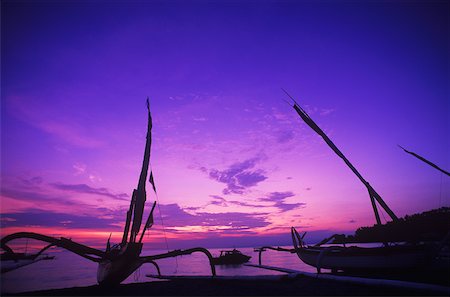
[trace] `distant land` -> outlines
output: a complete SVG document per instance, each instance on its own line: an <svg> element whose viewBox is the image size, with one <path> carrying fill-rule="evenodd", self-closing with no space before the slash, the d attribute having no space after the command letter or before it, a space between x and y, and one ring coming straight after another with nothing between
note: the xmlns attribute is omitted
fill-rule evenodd
<svg viewBox="0 0 450 297"><path fill-rule="evenodd" d="M336 234L333 243L337 244L348 243L393 242L401 242L406 241L410 242L442 240L450 230L450 207L443 207L416 214L403 216L396 222L391 221L379 226L375 225L370 227L366 226L360 227L350 235L351 231L344 231L346 234ZM225 248L271 246L292 246L292 241L290 232L286 232L281 234L275 234L262 236L258 235L249 235L242 237L218 237L213 234L204 239L192 239L178 240L176 244L170 248L189 248L193 246L200 246L208 248ZM308 231L306 238L307 244L314 244L328 237L332 234L332 230L317 230L313 231Z"/></svg>
<svg viewBox="0 0 450 297"><path fill-rule="evenodd" d="M450 207L443 207L416 214L404 216L397 221L391 221L381 225L374 225L370 227L361 227L357 229L353 235L340 234L335 236L333 243L347 243L390 242L408 242L431 241L438 241L443 239L450 230Z"/></svg>

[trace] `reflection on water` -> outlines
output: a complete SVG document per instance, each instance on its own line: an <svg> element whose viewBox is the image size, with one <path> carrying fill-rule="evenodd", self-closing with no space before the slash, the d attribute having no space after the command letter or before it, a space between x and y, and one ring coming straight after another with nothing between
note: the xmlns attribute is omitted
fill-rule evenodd
<svg viewBox="0 0 450 297"><path fill-rule="evenodd" d="M53 251L48 254L56 256L54 260L42 261L35 263L1 275L1 293L12 293L38 290L62 288L93 285L97 283L96 278L97 264L67 251ZM157 261L163 275L210 275L210 267L207 257L201 253L196 253L189 255L164 259ZM315 268L306 265L294 254L267 250L262 256L262 264L311 272L315 272ZM266 275L283 274L279 272L238 265L218 265L216 269L217 275L227 276L244 275ZM157 281L144 275L148 274L157 274L156 268L150 264L145 264L123 282L125 283ZM258 253L253 251L253 248L238 248L241 252L252 257L248 263L258 264ZM146 250L141 255L148 255L167 252L159 250ZM223 249L209 249L213 256L218 256Z"/></svg>

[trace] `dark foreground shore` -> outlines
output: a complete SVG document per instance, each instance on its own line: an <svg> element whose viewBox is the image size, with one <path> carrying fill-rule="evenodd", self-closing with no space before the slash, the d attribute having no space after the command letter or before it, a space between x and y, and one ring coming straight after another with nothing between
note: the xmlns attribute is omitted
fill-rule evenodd
<svg viewBox="0 0 450 297"><path fill-rule="evenodd" d="M152 281L145 283L124 284L113 287L102 287L97 285L85 287L79 287L30 292L17 294L1 294L5 296L100 296L448 296L450 291L433 290L429 288L401 288L389 286L378 286L359 284L301 276L291 277L286 276L278 279L220 279L176 279L168 281Z"/></svg>

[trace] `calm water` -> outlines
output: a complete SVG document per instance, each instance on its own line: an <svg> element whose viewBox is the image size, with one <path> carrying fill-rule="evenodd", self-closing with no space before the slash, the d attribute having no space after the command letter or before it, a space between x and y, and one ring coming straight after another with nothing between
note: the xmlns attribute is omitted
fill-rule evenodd
<svg viewBox="0 0 450 297"><path fill-rule="evenodd" d="M54 260L44 260L1 275L1 293L12 293L39 290L93 285L97 283L96 278L97 264L83 258L75 254L65 251L52 251L47 254L56 256ZM201 253L172 258L158 260L162 275L210 275L210 267L207 257ZM262 256L262 264L267 265L293 269L309 272L315 272L315 268L306 265L294 254L267 250ZM279 272L238 265L239 266L216 266L217 275L227 276L242 275L266 275L283 274ZM157 281L144 275L148 274L157 274L155 267L150 264L145 264L123 283ZM253 248L238 248L241 252L252 257L248 263L258 264L258 253L253 251ZM143 252L142 255L149 255L163 253L167 251L148 250ZM218 256L223 249L209 249L213 256Z"/></svg>

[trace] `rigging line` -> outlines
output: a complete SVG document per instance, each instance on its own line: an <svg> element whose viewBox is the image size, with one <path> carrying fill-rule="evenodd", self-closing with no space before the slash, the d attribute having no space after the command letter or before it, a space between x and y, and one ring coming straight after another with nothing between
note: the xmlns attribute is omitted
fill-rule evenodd
<svg viewBox="0 0 450 297"><path fill-rule="evenodd" d="M161 222L163 230L164 237L166 246L167 252L169 252L169 247L167 238L166 233L164 222L162 217L162 213L160 207L159 198L157 192L155 192L158 208L159 215ZM178 268L178 264L177 257L175 257L176 267L175 273L176 272Z"/></svg>
<svg viewBox="0 0 450 297"><path fill-rule="evenodd" d="M162 217L162 213L160 207L159 197L157 191L155 191L155 193L158 209L160 220L162 225L165 242L166 246L167 252L169 252L169 247L167 238L166 233L164 222ZM150 167L150 172L154 173L153 172L151 162L149 163ZM178 266L178 262L176 257L175 256L176 266L177 268Z"/></svg>
<svg viewBox="0 0 450 297"><path fill-rule="evenodd" d="M157 192L156 190L154 191L156 198L157 205L158 207L159 217L162 224L163 231L166 247L168 253L169 251L169 249L166 235L164 223L162 217L162 213L160 207L159 197ZM153 175L153 171L151 162L149 162L149 166L151 174L152 175ZM154 184L154 181L153 182Z"/></svg>
<svg viewBox="0 0 450 297"><path fill-rule="evenodd" d="M166 233L164 223L162 216L162 211L161 213L160 207L159 198L157 193L154 194L156 194L156 198L158 207L159 216L162 224L164 237L167 250L169 253L169 249Z"/></svg>

